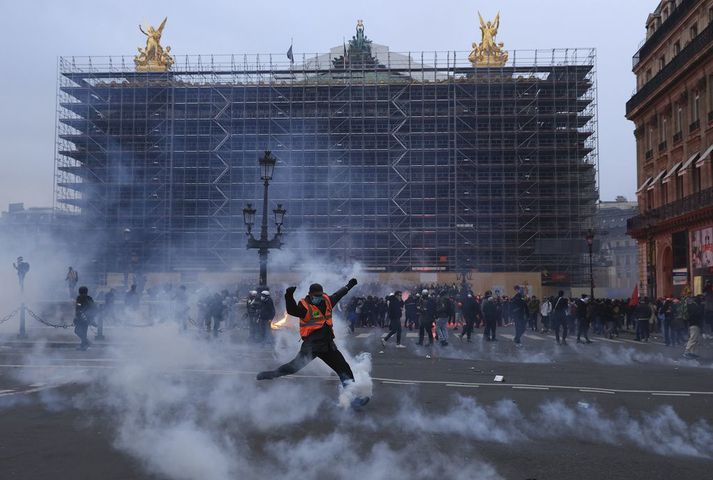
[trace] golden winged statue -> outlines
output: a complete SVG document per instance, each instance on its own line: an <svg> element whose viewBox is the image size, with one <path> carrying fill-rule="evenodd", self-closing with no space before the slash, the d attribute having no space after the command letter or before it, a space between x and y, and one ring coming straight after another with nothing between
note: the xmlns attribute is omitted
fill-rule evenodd
<svg viewBox="0 0 713 480"><path fill-rule="evenodd" d="M169 54L171 49L168 45L165 49L160 45L161 36L167 20L166 16L157 29L149 25L145 31L140 24L139 29L146 37L146 44L145 48L138 48L138 55L135 56L134 61L137 72L163 72L169 70L174 62L174 58Z"/></svg>
<svg viewBox="0 0 713 480"><path fill-rule="evenodd" d="M485 21L479 11L478 14L482 38L480 44L472 42L472 50L468 58L473 65L486 67L495 66L503 66L507 62L508 54L504 49L504 43L496 43L495 39L500 25L500 13L498 13L493 21Z"/></svg>

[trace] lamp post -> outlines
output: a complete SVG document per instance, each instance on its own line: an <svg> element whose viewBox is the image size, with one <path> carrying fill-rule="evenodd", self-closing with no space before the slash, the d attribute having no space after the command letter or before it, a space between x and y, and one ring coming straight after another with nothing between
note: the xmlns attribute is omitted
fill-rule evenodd
<svg viewBox="0 0 713 480"><path fill-rule="evenodd" d="M594 288L593 265L593 249L594 233L592 229L589 229L585 237L587 242L588 247L589 259L589 265L590 287L590 298L594 299Z"/></svg>
<svg viewBox="0 0 713 480"><path fill-rule="evenodd" d="M273 210L277 231L275 235L272 239L268 239L268 195L269 183L273 176L275 166L277 161L270 151L265 151L264 155L259 160L261 178L264 183L263 207L260 236L257 240L252 233L252 228L255 222L255 217L256 211L250 202L243 210L244 222L247 228L246 234L248 238L247 243L247 249L257 249L260 261L260 275L259 282L261 287L267 287L267 260L270 249L279 249L282 245L281 239L282 235L281 230L286 212L281 203Z"/></svg>

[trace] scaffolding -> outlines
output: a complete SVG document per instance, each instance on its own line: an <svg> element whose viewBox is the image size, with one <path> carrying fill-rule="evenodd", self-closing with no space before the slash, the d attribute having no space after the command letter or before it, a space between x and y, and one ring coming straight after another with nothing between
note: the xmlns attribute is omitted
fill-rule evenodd
<svg viewBox="0 0 713 480"><path fill-rule="evenodd" d="M562 283L587 284L582 235L591 226L598 198L595 50L574 49L512 51L503 67L474 68L467 59L468 52L395 53L370 42L359 45L352 41L325 54L304 55L293 64L282 55L189 56L177 58L171 72L135 73L130 57L60 57L55 197L58 208L79 212L86 222L111 237L103 260L107 270L119 270L125 258L147 270L239 269L256 261L246 260L242 208L262 197L256 158L269 149L279 160L270 193L272 204L282 203L287 210L285 242L293 248L345 262L360 261L369 269L380 271L537 271L558 275Z"/></svg>

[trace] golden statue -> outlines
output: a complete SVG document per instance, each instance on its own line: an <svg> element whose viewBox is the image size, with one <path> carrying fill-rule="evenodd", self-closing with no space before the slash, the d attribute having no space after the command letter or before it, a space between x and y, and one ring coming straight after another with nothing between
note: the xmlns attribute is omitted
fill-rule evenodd
<svg viewBox="0 0 713 480"><path fill-rule="evenodd" d="M173 58L170 54L171 49L168 45L165 49L160 45L161 36L167 20L167 16L156 30L150 24L145 32L141 25L139 25L140 31L147 37L145 48L138 48L138 54L134 59L137 72L163 72L169 70L174 62Z"/></svg>
<svg viewBox="0 0 713 480"><path fill-rule="evenodd" d="M496 43L495 39L500 25L500 16L499 12L493 21L485 21L479 11L478 15L480 22L480 29L482 33L482 39L480 44L472 43L472 50L468 58L474 66L483 66L487 67L494 66L503 66L507 62L508 54L504 49L504 43Z"/></svg>

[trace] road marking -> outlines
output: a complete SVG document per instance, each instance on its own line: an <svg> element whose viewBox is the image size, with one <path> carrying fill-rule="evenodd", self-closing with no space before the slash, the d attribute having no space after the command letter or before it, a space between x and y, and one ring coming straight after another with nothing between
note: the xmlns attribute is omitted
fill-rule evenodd
<svg viewBox="0 0 713 480"><path fill-rule="evenodd" d="M8 393L10 392L14 392L14 390L10 389L6 390L0 390L0 394Z"/></svg>
<svg viewBox="0 0 713 480"><path fill-rule="evenodd" d="M511 384L484 382L461 382L430 380L399 379L380 377L373 377L372 380L384 383L404 385L457 385L464 388L471 387L506 387L530 390L590 390L597 393L609 392L625 394L644 394L658 396L678 396L683 397L696 395L705 396L713 396L713 391L658 391L609 388L605 389L591 386ZM108 365L34 364L30 365L16 364L0 364L0 368L52 370L73 369L117 370L120 366ZM238 375L254 376L257 372L231 369L192 369L155 369L155 373L174 374L186 373L233 376ZM331 381L339 381L336 377L321 375L296 374L292 377L317 379ZM58 387L61 385L54 385L21 392L9 392L0 394L2 396L31 393L45 389Z"/></svg>
<svg viewBox="0 0 713 480"><path fill-rule="evenodd" d="M615 394L616 392L610 390L590 389L579 389L579 392L586 393L591 393L610 394Z"/></svg>
<svg viewBox="0 0 713 480"><path fill-rule="evenodd" d="M478 385L458 384L448 383L444 385L448 387L468 388L479 388L479 386Z"/></svg>
<svg viewBox="0 0 713 480"><path fill-rule="evenodd" d="M371 336L371 334L367 333L361 333L356 335L356 338L367 338Z"/></svg>
<svg viewBox="0 0 713 480"><path fill-rule="evenodd" d="M17 391L9 390L11 391L0 391L0 397L12 396L15 395L23 395L28 394L35 393L57 387L59 385L48 385L41 387L33 388L25 390Z"/></svg>
<svg viewBox="0 0 713 480"><path fill-rule="evenodd" d="M531 334L525 334L524 337L530 339L540 341L544 341L547 339Z"/></svg>
<svg viewBox="0 0 713 480"><path fill-rule="evenodd" d="M510 340L512 340L514 339L514 335L508 334L500 334L500 336Z"/></svg>
<svg viewBox="0 0 713 480"><path fill-rule="evenodd" d="M610 339L602 337L598 339L599 340L612 343L616 343L620 344L624 342L620 340Z"/></svg>
<svg viewBox="0 0 713 480"><path fill-rule="evenodd" d="M418 338L418 333L412 332L410 332L406 334L407 339L408 338Z"/></svg>

